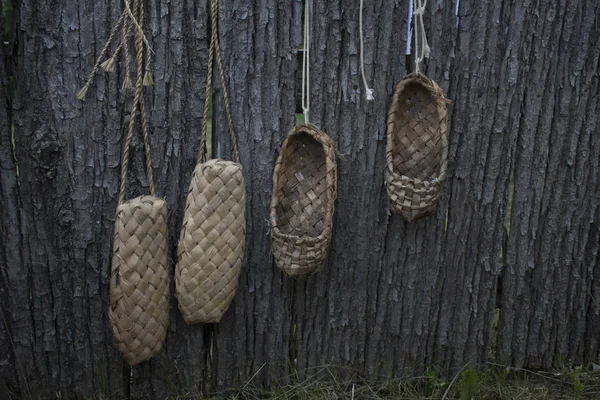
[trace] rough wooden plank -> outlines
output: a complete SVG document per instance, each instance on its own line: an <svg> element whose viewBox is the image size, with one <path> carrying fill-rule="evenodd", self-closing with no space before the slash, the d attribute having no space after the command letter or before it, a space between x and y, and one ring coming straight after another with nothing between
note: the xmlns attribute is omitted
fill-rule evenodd
<svg viewBox="0 0 600 400"><path fill-rule="evenodd" d="M129 370L113 347L107 317L110 252L121 156L121 140L129 106L128 99L119 91L121 75L98 76L84 103L77 103L73 95L89 71L122 7L120 1L90 2L53 1L28 5L21 10L20 71L15 108L17 158L21 172L22 210L21 228L26 241L23 251L24 265L30 274L31 300L23 302L22 308L29 306L32 311L22 310L18 317L32 320L33 348L29 373L35 375L33 381L49 393L60 391L67 397L76 394L86 397L102 393L123 397L128 391ZM166 197L169 205L171 252L174 259L185 193L195 160L201 115L202 82L190 72L201 68L206 42L205 10L194 2L147 2L148 29L155 55L153 72L156 84L148 93L153 161L158 194ZM203 328L190 329L182 322L173 300L169 338L162 357L133 370L134 383L130 395L144 398L159 397L176 386L184 389L196 387L204 373ZM136 137L128 190L129 196L148 192L140 140Z"/></svg>
<svg viewBox="0 0 600 400"><path fill-rule="evenodd" d="M109 122L122 118L115 110L115 102L107 103L101 101L117 94L116 83L108 86L102 77L97 79L98 91L83 104L78 103L74 95L91 66L94 49L108 35L106 21L113 16L111 5L82 2L50 1L21 4L19 15L19 42L14 109L16 158L19 168L20 196L20 216L22 268L28 282L18 290L28 290L27 297L13 308L13 319L31 321L31 330L15 335L15 342L28 342L30 354L22 359L34 393L50 395L62 392L67 398L76 394L87 397L97 393L121 395L125 394L124 365L111 345L107 314L110 246L116 182L119 149L109 150L118 132L117 124Z"/></svg>
<svg viewBox="0 0 600 400"><path fill-rule="evenodd" d="M272 171L278 147L293 124L295 115L294 76L296 65L297 31L300 20L296 19L302 3L298 1L289 3L267 0L251 2L234 0L221 3L219 29L232 111L244 171L247 195L247 231L246 254L238 295L223 320L215 330L212 351L212 381L215 388L244 385L251 380L252 385L270 385L273 380L287 375L291 321L291 283L274 266L271 255L268 220L271 193ZM219 111L215 136L216 156L232 159L226 122L223 118L223 107L216 107Z"/></svg>
<svg viewBox="0 0 600 400"><path fill-rule="evenodd" d="M145 26L148 38L154 51L153 66L155 84L146 97L149 101L153 162L158 193L166 198L168 204L170 257L174 265L183 215L183 209L192 172L195 165L200 139L208 47L208 23L207 3L190 0L146 2L147 22ZM161 354L149 362L132 369L131 397L140 399L163 398L177 394L192 394L201 392L207 379L206 360L208 356L209 342L205 327L201 325L187 325L179 312L174 294L171 301L170 322L166 343ZM140 152L138 166L143 166ZM175 290L172 279L171 294Z"/></svg>
<svg viewBox="0 0 600 400"><path fill-rule="evenodd" d="M0 293L4 314L0 332L0 376L19 396L61 393L64 398L97 394L149 399L245 385L269 386L293 372L305 377L326 366L346 374L361 373L372 377L397 376L408 368L418 372L432 366L448 376L468 363L483 363L491 356L496 308L501 310L498 360L518 366L547 367L564 358L577 362L597 359L600 343L600 167L598 45L600 6L593 0L511 3L461 0L457 24L454 2L430 0L425 19L433 53L424 70L440 84L450 99L450 171L437 216L408 224L389 213L383 181L386 118L393 87L403 75L408 1L388 3L378 0L364 5L367 78L375 87L375 102L365 102L359 69L358 4L339 1L314 1L312 32L312 121L329 132L339 149L339 193L332 246L325 271L301 281L289 280L273 267L268 230L272 167L279 145L294 122L298 48L301 42L302 0L287 3L270 0L221 2L220 31L224 62L247 187L247 253L238 296L219 326L185 325L173 297L168 338L162 356L129 371L112 346L107 318L110 253L123 128L127 118L128 98L119 91L121 75L97 77L85 103L76 102L73 95L90 68L122 6L120 0L23 2L20 17L17 89L14 106L16 163L12 152L3 74L0 95L0 235ZM175 257L185 195L198 150L207 56L207 4L191 0L147 1L147 34L154 50L154 87L147 90L153 159L158 192L168 199L171 258ZM132 195L147 191L141 144L136 137L128 192ZM216 100L215 149L218 157L230 158L230 144L220 102Z"/></svg>
<svg viewBox="0 0 600 400"><path fill-rule="evenodd" d="M376 89L376 102L365 103L358 65L358 8L331 2L319 3L315 12L315 54L313 119L333 135L343 156L339 161L339 190L335 233L328 267L321 275L309 278L297 291L299 315L298 360L306 372L320 365L335 365L377 376L397 375L407 368L419 371L433 364L445 373L470 361L480 362L486 359L494 310L498 245L483 246L480 237L494 239L500 234L492 228L502 222L502 208L507 198L507 190L482 192L496 180L501 159L488 158L490 136L479 137L481 128L489 123L483 105L469 104L468 98L485 90L491 65L469 65L474 53L485 52L487 43L483 39L498 5L465 2L462 14L484 13L485 18L465 18L464 25L457 29L454 8L444 2L431 2L427 18L434 57L426 71L444 87L455 104L451 111L451 169L445 194L436 216L409 224L396 217L388 217L386 196L382 184L387 110L394 86L405 72L403 55L406 39L407 1L395 5L373 4L366 8L367 72ZM471 66L483 77L466 82L461 80ZM470 170L476 170L490 163L489 173L465 174ZM459 49L460 40L472 40L471 44ZM459 148L459 143L472 143L469 147ZM486 101L494 105L495 99L490 96Z"/></svg>
<svg viewBox="0 0 600 400"><path fill-rule="evenodd" d="M598 78L597 73L600 50L596 44L600 33L598 22L599 5L595 2L582 0L544 7L529 2L518 11L524 16L524 34L517 51L523 61L518 66L518 83L526 91L521 107L514 179L514 198L510 220L510 234L507 246L503 287L500 350L514 365L550 369L555 363L567 360L578 363L598 356L598 305L593 298L594 289L597 285L598 223L597 211L600 203L598 192L598 134Z"/></svg>
<svg viewBox="0 0 600 400"><path fill-rule="evenodd" d="M32 320L18 313L27 307L28 291L27 274L22 271L21 245L22 241L19 225L19 198L18 175L13 152L11 106L9 79L11 64L8 54L3 54L0 63L0 303L0 392L12 398L19 398L29 394L27 380L24 371L32 368L31 364ZM5 20L0 12L0 32L5 32Z"/></svg>

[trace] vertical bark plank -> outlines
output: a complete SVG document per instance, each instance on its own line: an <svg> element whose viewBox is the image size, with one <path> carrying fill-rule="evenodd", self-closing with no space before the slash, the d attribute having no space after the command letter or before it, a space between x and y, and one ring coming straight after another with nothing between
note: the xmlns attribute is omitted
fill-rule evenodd
<svg viewBox="0 0 600 400"><path fill-rule="evenodd" d="M299 21L295 20L302 2L281 2L270 0L249 1L221 2L219 25L223 59L231 106L245 178L247 208L246 255L237 296L222 322L215 328L212 349L212 380L215 388L245 385L270 385L272 380L288 375L292 299L290 295L293 283L274 267L270 244L268 219L271 194L272 171L278 147L293 124L295 114L294 79ZM218 107L214 137L218 157L231 159L229 135L222 107Z"/></svg>
<svg viewBox="0 0 600 400"><path fill-rule="evenodd" d="M113 347L107 318L110 253L119 176L123 128L128 115L129 99L119 91L122 75L98 76L84 103L76 102L74 94L91 68L122 6L120 2L85 2L53 1L42 3L27 3L22 6L18 84L15 105L16 152L21 174L22 208L21 228L25 239L23 251L24 265L30 273L31 300L24 302L21 308L29 306L33 329L31 373L34 382L49 393L60 391L67 397L75 394L86 397L96 394L125 396L130 389L132 397L151 398L178 388L193 390L202 380L205 359L202 328L188 328L183 322L173 301L168 339L163 356L133 370L133 385L128 388L129 370ZM155 54L153 71L156 85L147 91L153 161L158 195L166 197L169 207L171 255L174 259L184 199L194 163L199 135L202 83L190 73L205 64L206 34L205 9L192 2L147 3L147 27ZM141 142L136 136L127 195L132 196L147 192Z"/></svg>
<svg viewBox="0 0 600 400"><path fill-rule="evenodd" d="M199 146L202 120L206 67L208 55L208 15L206 2L189 0L146 2L146 33L154 51L153 68L155 84L146 97L149 102L153 163L158 194L167 200L169 216L169 240L171 264L173 268L177 258L177 246L182 222L184 205ZM162 353L150 361L132 369L131 397L142 399L160 399L179 394L196 394L202 391L207 378L206 360L210 349L205 327L201 325L187 325L179 312L174 292L173 269L171 270L171 296L170 322L166 341ZM139 174L143 176L143 152L137 152Z"/></svg>
<svg viewBox="0 0 600 400"><path fill-rule="evenodd" d="M19 221L19 193L17 168L14 157L13 145L10 91L9 86L10 57L2 51L0 62L0 305L0 392L15 398L29 395L27 378L24 372L32 370L32 321L29 317L28 301L29 289L27 272L22 270L21 248L22 240ZM5 31L5 22L2 14L0 14L0 33Z"/></svg>
<svg viewBox="0 0 600 400"><path fill-rule="evenodd" d="M503 288L500 350L514 365L548 369L560 361L582 362L588 356L592 361L598 353L598 304L594 302L593 291L597 284L598 222L597 212L600 201L598 194L598 135L593 133L598 130L598 62L600 50L596 44L599 35L598 18L599 6L594 1L575 1L541 8L533 3L526 4L520 10L524 16L524 33L518 53L523 62L517 66L519 71L518 82L525 90L521 111L514 179L514 197L510 218L510 232L506 254Z"/></svg>
<svg viewBox="0 0 600 400"><path fill-rule="evenodd" d="M96 49L105 39L109 30L108 22L116 16L115 6L108 3L55 1L22 3L20 8L19 37L14 112L16 161L19 167L21 249L23 274L27 277L27 297L14 307L13 319L31 321L32 328L23 338L16 334L15 342L27 341L30 346L31 356L23 358L33 393L41 396L62 393L66 397L100 394L121 396L125 394L124 364L112 346L107 316L110 250L119 158L118 140L121 115L116 108L118 94L114 80L111 85L101 76L96 79L97 90L82 105L74 97L96 55Z"/></svg>
<svg viewBox="0 0 600 400"><path fill-rule="evenodd" d="M432 52L424 71L440 84L450 99L450 170L437 215L410 223L389 214L383 179L387 111L394 87L410 67L404 65L408 0L365 2L365 55L367 78L375 90L375 102L365 102L359 67L358 2L312 1L311 120L331 135L340 154L334 236L325 270L304 280L288 280L272 263L268 221L273 163L287 132L294 124L298 48L301 44L303 1L283 2L269 0L221 2L219 27L224 65L247 190L247 250L238 294L220 325L185 325L172 298L169 332L162 355L130 370L114 350L107 317L110 256L123 135L131 99L120 91L122 73L97 76L85 102L76 102L74 94L85 79L123 5L119 0L54 0L20 3L15 100L7 101L7 71L0 65L0 363L0 382L18 397L37 396L90 397L96 395L150 399L249 385L270 386L293 373L302 378L326 366L338 373L386 377L433 367L449 376L466 364L479 365L491 358L519 367L548 368L558 361L597 361L600 344L600 139L599 24L600 7L595 0L502 2L461 0L457 17L454 2L429 0L425 20ZM208 3L189 0L146 1L146 33L154 50L153 67L155 86L146 90L156 188L168 201L170 254L174 263L185 197L199 146L208 46ZM132 196L148 191L141 142L136 136L127 193ZM231 146L220 100L215 101L215 156L231 159ZM496 327L499 331L497 355L493 350ZM14 119L14 153L10 127Z"/></svg>

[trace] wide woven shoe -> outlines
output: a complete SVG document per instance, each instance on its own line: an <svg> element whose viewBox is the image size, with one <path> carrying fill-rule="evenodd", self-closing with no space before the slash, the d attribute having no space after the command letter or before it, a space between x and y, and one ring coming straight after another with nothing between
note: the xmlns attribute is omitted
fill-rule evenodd
<svg viewBox="0 0 600 400"><path fill-rule="evenodd" d="M110 303L109 316L115 344L129 365L134 365L146 360L159 353L165 340L168 323L169 301L169 282L167 248L166 204L164 200L151 196L143 196L121 203L117 209L113 250L112 271L110 285Z"/></svg>
<svg viewBox="0 0 600 400"><path fill-rule="evenodd" d="M312 273L320 269L326 257L332 233L332 221L337 193L337 167L333 140L313 125L301 125L292 129L284 141L274 169L272 198L270 215L272 247L276 265L290 276L300 276Z"/></svg>
<svg viewBox="0 0 600 400"><path fill-rule="evenodd" d="M245 191L242 167L239 163L217 159L198 164L193 174L187 199L178 249L178 259L175 271L176 293L180 310L187 323L218 323L228 308L236 293L244 255L246 222L245 217Z"/></svg>
<svg viewBox="0 0 600 400"><path fill-rule="evenodd" d="M446 174L448 155L447 120L447 101L438 85L432 80L421 74L410 74L399 83L395 90L388 118L387 131L385 182L392 210L408 221L435 213L438 199L441 193Z"/></svg>

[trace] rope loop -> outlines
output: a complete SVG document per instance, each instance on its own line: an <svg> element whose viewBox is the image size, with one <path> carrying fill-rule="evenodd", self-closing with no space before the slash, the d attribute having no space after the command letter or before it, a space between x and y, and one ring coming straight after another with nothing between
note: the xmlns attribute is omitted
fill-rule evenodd
<svg viewBox="0 0 600 400"><path fill-rule="evenodd" d="M427 0L414 0L413 7L413 17L415 41L415 72L420 74L420 66L425 58L429 58L431 50L428 44L424 22L424 15L427 3Z"/></svg>
<svg viewBox="0 0 600 400"><path fill-rule="evenodd" d="M208 105L210 96L212 92L213 78L213 70L214 58L216 57L224 103L227 121L230 134L235 162L240 163L240 158L236 138L233 126L233 121L231 116L229 100L225 79L224 69L222 64L221 53L218 35L218 22L219 0L211 0L211 39L209 51L208 67L203 114L201 140L198 161L203 162L206 158L206 143L208 128L208 115L209 109Z"/></svg>
<svg viewBox="0 0 600 400"><path fill-rule="evenodd" d="M304 117L304 123L309 125L310 121L309 119L310 105L310 18L311 0L305 0L304 9L304 35L302 78L302 105Z"/></svg>
<svg viewBox="0 0 600 400"><path fill-rule="evenodd" d="M141 130L144 146L146 162L146 170L148 178L150 194L155 197L155 190L151 160L151 155L146 116L145 104L143 95L144 79L144 50L149 48L145 44L142 30L134 29L134 41L136 73L136 80L134 96L127 134L124 144L121 168L121 179L119 193L119 204L124 203L127 168L129 161L129 157L131 141L135 130L135 122L136 116L139 110L141 125ZM139 25L143 24L144 14L143 0L134 0L133 5L134 10L130 11L131 0L126 0L126 8L130 10L129 18L126 17L122 32L123 32L122 42L124 54L128 54L129 50L125 32L129 32L135 24ZM128 56L124 62L128 65ZM149 69L149 64L148 62L145 69Z"/></svg>
<svg viewBox="0 0 600 400"><path fill-rule="evenodd" d="M364 0L360 0L359 26L360 46L360 62L361 74L363 82L365 89L366 101L374 101L374 90L368 86L365 74L364 61L364 46L363 23L363 6Z"/></svg>

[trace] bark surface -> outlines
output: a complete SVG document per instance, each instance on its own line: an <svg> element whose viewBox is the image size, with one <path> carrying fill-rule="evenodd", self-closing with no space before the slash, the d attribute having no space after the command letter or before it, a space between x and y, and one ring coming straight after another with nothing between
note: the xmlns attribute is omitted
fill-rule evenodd
<svg viewBox="0 0 600 400"><path fill-rule="evenodd" d="M148 399L251 385L266 386L333 370L339 375L400 376L407 368L418 373L431 366L450 377L468 363L472 366L493 360L518 367L549 368L562 359L577 363L598 360L600 343L600 51L600 4L594 0L523 2L461 0L456 14L456 1L429 0L425 20L432 53L423 70L441 86L449 99L449 172L436 215L409 223L391 214L383 183L386 119L394 86L412 67L405 57L408 0L364 2L366 77L375 90L375 101L366 102L360 74L358 2L313 0L311 35L311 121L329 133L338 149L338 195L331 248L324 271L303 280L288 279L275 267L271 256L268 220L273 166L280 145L296 121L299 49L302 44L303 1L221 1L219 31L231 107L246 183L247 213L246 254L238 294L220 325L185 325L172 296L169 331L163 353L148 363L129 369L113 346L107 315L111 247L123 140L131 97L120 90L123 73L99 74L83 103L73 96L88 74L122 8L121 0L19 2L17 51L0 64L0 301L0 387L18 398L51 396L60 391L64 398L103 395ZM154 86L146 90L154 171L158 194L168 200L170 256L175 259L184 202L199 146L208 50L209 15L206 2L190 0L146 1L146 33L153 49ZM213 100L213 154L231 160L231 146L218 87ZM135 136L127 195L148 193L141 140ZM17 83L13 99L7 86L11 73Z"/></svg>

